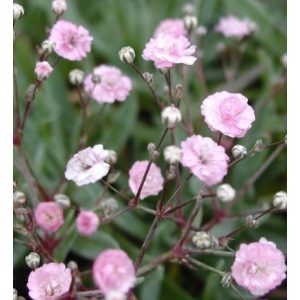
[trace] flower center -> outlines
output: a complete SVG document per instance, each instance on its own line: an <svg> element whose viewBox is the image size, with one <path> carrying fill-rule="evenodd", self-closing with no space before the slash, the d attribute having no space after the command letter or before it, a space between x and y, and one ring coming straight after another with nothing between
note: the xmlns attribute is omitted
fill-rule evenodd
<svg viewBox="0 0 300 300"><path fill-rule="evenodd" d="M258 266L256 264L252 263L251 263L248 268L248 273L252 275L255 275L258 271Z"/></svg>
<svg viewBox="0 0 300 300"><path fill-rule="evenodd" d="M46 287L46 296L52 296L59 295L61 291L60 284L55 281L51 281Z"/></svg>
<svg viewBox="0 0 300 300"><path fill-rule="evenodd" d="M237 116L243 111L243 106L238 98L232 97L228 97L230 98L225 99L221 105L220 108L221 114L223 119L226 120L234 119Z"/></svg>

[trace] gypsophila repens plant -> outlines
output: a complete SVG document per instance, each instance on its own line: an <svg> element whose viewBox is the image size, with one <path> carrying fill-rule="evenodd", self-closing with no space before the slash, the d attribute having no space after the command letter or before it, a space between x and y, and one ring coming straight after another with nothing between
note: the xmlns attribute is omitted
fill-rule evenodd
<svg viewBox="0 0 300 300"><path fill-rule="evenodd" d="M14 177L13 196L14 218L14 299L52 300L57 299L154 300L225 299L286 299L286 215L287 203L286 180L286 55L285 4L261 3L257 0L195 1L189 4L178 0L90 1L61 0L47 1L20 1L13 6L14 46Z"/></svg>

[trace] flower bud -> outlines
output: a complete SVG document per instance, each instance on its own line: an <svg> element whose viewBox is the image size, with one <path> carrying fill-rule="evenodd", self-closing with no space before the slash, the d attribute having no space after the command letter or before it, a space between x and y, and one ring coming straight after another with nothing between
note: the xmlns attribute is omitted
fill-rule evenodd
<svg viewBox="0 0 300 300"><path fill-rule="evenodd" d="M105 162L109 164L110 165L114 165L117 161L117 153L113 150L108 150L108 155L106 159L105 158Z"/></svg>
<svg viewBox="0 0 300 300"><path fill-rule="evenodd" d="M23 6L20 5L16 3L14 3L13 6L13 20L15 21L21 18L24 14L24 10Z"/></svg>
<svg viewBox="0 0 300 300"><path fill-rule="evenodd" d="M244 157L247 155L247 151L246 147L245 147L242 145L236 144L238 145L233 146L232 151L231 149L233 157L236 159Z"/></svg>
<svg viewBox="0 0 300 300"><path fill-rule="evenodd" d="M31 252L30 254L25 257L25 261L28 267L32 269L36 269L39 266L40 262L40 258L39 254L35 253L36 252Z"/></svg>
<svg viewBox="0 0 300 300"><path fill-rule="evenodd" d="M287 193L283 191L280 191L276 193L273 198L273 206L279 209L286 209L287 207Z"/></svg>
<svg viewBox="0 0 300 300"><path fill-rule="evenodd" d="M41 81L46 80L51 74L53 70L52 66L46 61L40 61L36 63L35 69L35 73L36 75L38 80Z"/></svg>
<svg viewBox="0 0 300 300"><path fill-rule="evenodd" d="M182 98L182 94L183 88L181 84L177 84L175 87L175 98L177 101L177 102L181 100Z"/></svg>
<svg viewBox="0 0 300 300"><path fill-rule="evenodd" d="M205 26L204 26L201 25L197 27L195 32L197 32L195 33L199 36L205 36L207 34L207 30Z"/></svg>
<svg viewBox="0 0 300 300"><path fill-rule="evenodd" d="M188 31L192 31L196 28L198 24L198 20L196 16L192 15L186 15L184 18L184 23L185 27Z"/></svg>
<svg viewBox="0 0 300 300"><path fill-rule="evenodd" d="M69 208L71 204L70 198L67 196L63 194L55 194L54 197L55 202L63 209Z"/></svg>
<svg viewBox="0 0 300 300"><path fill-rule="evenodd" d="M233 279L230 273L226 273L222 276L221 283L224 288L226 288L230 287L231 283L232 285Z"/></svg>
<svg viewBox="0 0 300 300"><path fill-rule="evenodd" d="M169 128L174 128L176 124L180 122L182 120L182 116L180 110L173 105L171 106L169 106L163 109L162 114L161 112L162 123Z"/></svg>
<svg viewBox="0 0 300 300"><path fill-rule="evenodd" d="M67 265L67 269L68 268L72 271L77 271L78 269L78 264L74 261L69 261Z"/></svg>
<svg viewBox="0 0 300 300"><path fill-rule="evenodd" d="M54 0L52 3L52 9L54 13L58 16L62 15L67 9L67 4L65 0Z"/></svg>
<svg viewBox="0 0 300 300"><path fill-rule="evenodd" d="M84 79L84 72L82 70L76 69L74 69L70 71L69 75L69 79L70 83L76 86L78 86L82 84Z"/></svg>
<svg viewBox="0 0 300 300"><path fill-rule="evenodd" d="M43 52L49 54L53 52L54 48L54 42L49 40L46 40L42 42L42 48Z"/></svg>
<svg viewBox="0 0 300 300"><path fill-rule="evenodd" d="M200 249L206 249L213 248L217 247L219 243L218 242L217 238L216 238L208 233L203 231L193 234L195 235L192 237L192 241L195 246Z"/></svg>
<svg viewBox="0 0 300 300"><path fill-rule="evenodd" d="M97 74L92 74L92 75L91 79L94 84L99 84L101 81L101 76Z"/></svg>
<svg viewBox="0 0 300 300"><path fill-rule="evenodd" d="M126 46L127 47L123 47L119 52L119 57L122 62L126 64L132 64L135 58L135 52L133 48L132 47Z"/></svg>
<svg viewBox="0 0 300 300"><path fill-rule="evenodd" d="M251 228L257 228L259 225L259 221L254 218L253 215L248 215L246 218L246 225Z"/></svg>
<svg viewBox="0 0 300 300"><path fill-rule="evenodd" d="M151 86L153 85L153 74L146 72L142 74L144 75L143 76L146 81L150 87Z"/></svg>
<svg viewBox="0 0 300 300"><path fill-rule="evenodd" d="M20 191L15 191L13 194L13 199L14 203L19 204L25 204L26 202L26 197L24 193Z"/></svg>
<svg viewBox="0 0 300 300"><path fill-rule="evenodd" d="M105 216L108 216L112 214L118 210L119 206L117 201L113 198L106 198L101 201L100 207L103 209Z"/></svg>
<svg viewBox="0 0 300 300"><path fill-rule="evenodd" d="M166 178L169 180L173 180L176 176L176 167L174 165L170 165L168 170L166 172Z"/></svg>
<svg viewBox="0 0 300 300"><path fill-rule="evenodd" d="M235 198L236 192L232 187L231 185L227 184L222 184L218 186L216 190L216 194L218 199L223 202L229 202L233 200Z"/></svg>
<svg viewBox="0 0 300 300"><path fill-rule="evenodd" d="M263 151L264 149L264 145L262 139L260 139L256 141L253 147L253 152L255 153L259 153Z"/></svg>
<svg viewBox="0 0 300 300"><path fill-rule="evenodd" d="M167 146L164 150L164 158L167 163L171 164L175 164L179 162L182 156L182 152L181 148L178 147L173 145L169 145L171 146Z"/></svg>
<svg viewBox="0 0 300 300"><path fill-rule="evenodd" d="M13 300L17 300L18 294L18 292L14 287L13 292Z"/></svg>

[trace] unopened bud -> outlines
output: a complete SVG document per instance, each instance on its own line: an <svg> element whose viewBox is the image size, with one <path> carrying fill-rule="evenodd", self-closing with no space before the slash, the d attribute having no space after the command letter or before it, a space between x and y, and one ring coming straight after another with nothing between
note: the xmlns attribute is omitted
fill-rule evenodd
<svg viewBox="0 0 300 300"><path fill-rule="evenodd" d="M76 86L78 86L82 84L84 79L84 72L82 70L78 69L74 69L70 71L69 75L69 79L70 83Z"/></svg>
<svg viewBox="0 0 300 300"><path fill-rule="evenodd" d="M245 147L242 145L236 144L238 145L233 146L232 151L231 149L233 157L236 159L244 157L247 155L247 151L246 147Z"/></svg>
<svg viewBox="0 0 300 300"><path fill-rule="evenodd" d="M37 77L38 80L41 81L46 80L50 76L53 71L53 67L51 66L49 62L45 61L38 61L36 64L35 69L35 73Z"/></svg>
<svg viewBox="0 0 300 300"><path fill-rule="evenodd" d="M105 216L108 216L112 214L118 210L119 206L117 201L113 198L106 198L102 200L101 203L100 207L103 209Z"/></svg>
<svg viewBox="0 0 300 300"><path fill-rule="evenodd" d="M151 86L153 85L153 74L146 72L142 74L144 75L143 76L146 81L150 87Z"/></svg>
<svg viewBox="0 0 300 300"><path fill-rule="evenodd" d="M232 187L231 185L227 184L222 184L218 186L216 190L216 194L218 199L223 202L229 202L233 200L235 198L236 192Z"/></svg>
<svg viewBox="0 0 300 300"><path fill-rule="evenodd" d="M173 128L175 127L177 123L181 122L182 118L182 117L181 113L179 109L172 105L173 106L169 106L163 109L162 114L161 112L162 123L169 128Z"/></svg>
<svg viewBox="0 0 300 300"><path fill-rule="evenodd" d="M71 204L70 198L67 195L63 194L55 194L54 197L55 202L63 209L69 208Z"/></svg>
<svg viewBox="0 0 300 300"><path fill-rule="evenodd" d="M262 139L260 139L256 141L253 147L253 152L255 153L259 153L263 151L264 149L264 145Z"/></svg>
<svg viewBox="0 0 300 300"><path fill-rule="evenodd" d="M169 180L173 180L176 176L176 169L175 165L170 165L168 170L166 172L166 178Z"/></svg>
<svg viewBox="0 0 300 300"><path fill-rule="evenodd" d="M68 268L72 271L77 271L78 269L78 264L74 261L69 261L67 265Z"/></svg>
<svg viewBox="0 0 300 300"><path fill-rule="evenodd" d="M108 155L106 159L105 158L105 162L109 164L110 165L114 165L117 161L117 153L113 150L108 150Z"/></svg>
<svg viewBox="0 0 300 300"><path fill-rule="evenodd" d="M253 215L248 215L246 218L246 225L251 228L257 228L259 225L259 221L254 218Z"/></svg>
<svg viewBox="0 0 300 300"><path fill-rule="evenodd" d="M207 30L205 26L201 26L201 25L197 27L195 31L198 36L205 36L207 34Z"/></svg>
<svg viewBox="0 0 300 300"><path fill-rule="evenodd" d="M226 288L230 287L233 281L233 279L230 273L226 273L222 276L221 283L224 288Z"/></svg>
<svg viewBox="0 0 300 300"><path fill-rule="evenodd" d="M171 164L175 164L179 162L182 156L182 152L181 148L178 147L174 145L169 145L171 146L167 146L164 150L164 158L167 163Z"/></svg>
<svg viewBox="0 0 300 300"><path fill-rule="evenodd" d="M41 47L44 53L45 53L49 54L53 52L54 48L54 42L49 40L46 40L42 42L42 46Z"/></svg>
<svg viewBox="0 0 300 300"><path fill-rule="evenodd" d="M182 94L183 88L181 84L177 84L175 87L175 97L177 101L180 101L182 98Z"/></svg>
<svg viewBox="0 0 300 300"><path fill-rule="evenodd" d="M195 233L193 237L192 236L192 241L195 246L200 249L205 249L214 248L218 246L219 244L217 238L204 231L200 231L200 232Z"/></svg>
<svg viewBox="0 0 300 300"><path fill-rule="evenodd" d="M127 47L123 47L119 52L119 57L122 62L126 64L132 64L135 58L135 52L133 48L129 46L125 46Z"/></svg>
<svg viewBox="0 0 300 300"><path fill-rule="evenodd" d="M184 23L185 27L188 31L192 31L195 30L198 24L198 20L196 16L192 15L186 15L184 18Z"/></svg>
<svg viewBox="0 0 300 300"><path fill-rule="evenodd" d="M67 9L67 4L65 0L54 0L52 3L52 9L54 13L58 16L62 15Z"/></svg>
<svg viewBox="0 0 300 300"><path fill-rule="evenodd" d="M25 261L28 267L32 269L36 269L39 266L40 262L40 258L39 254L38 254L35 252L31 252L30 254L25 257Z"/></svg>
<svg viewBox="0 0 300 300"><path fill-rule="evenodd" d="M24 10L23 6L20 5L16 3L14 3L13 6L13 20L15 21L21 18L24 14Z"/></svg>
<svg viewBox="0 0 300 300"><path fill-rule="evenodd" d="M273 206L280 209L286 209L287 207L287 193L284 191L280 191L276 193L273 198Z"/></svg>
<svg viewBox="0 0 300 300"><path fill-rule="evenodd" d="M26 202L26 197L24 193L20 191L15 191L13 195L13 199L14 203L19 204L25 204Z"/></svg>
<svg viewBox="0 0 300 300"><path fill-rule="evenodd" d="M14 287L13 292L13 300L17 300L18 294L18 292Z"/></svg>

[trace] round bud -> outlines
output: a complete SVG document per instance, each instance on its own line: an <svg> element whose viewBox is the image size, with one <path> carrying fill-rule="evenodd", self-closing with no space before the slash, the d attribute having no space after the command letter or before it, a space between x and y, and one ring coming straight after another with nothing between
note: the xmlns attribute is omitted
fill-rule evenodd
<svg viewBox="0 0 300 300"><path fill-rule="evenodd" d="M106 159L105 158L105 162L106 162L110 165L114 165L117 161L117 153L113 150L108 150L108 155Z"/></svg>
<svg viewBox="0 0 300 300"><path fill-rule="evenodd" d="M54 42L49 40L46 40L42 42L42 46L41 46L44 53L45 53L49 54L53 52L54 48Z"/></svg>
<svg viewBox="0 0 300 300"><path fill-rule="evenodd" d="M173 128L175 127L177 123L181 122L182 118L182 116L180 110L173 105L171 106L169 106L163 109L162 114L161 112L162 123L169 128Z"/></svg>
<svg viewBox="0 0 300 300"><path fill-rule="evenodd" d="M273 206L280 209L286 209L287 207L287 193L283 191L280 191L276 193L273 198Z"/></svg>
<svg viewBox="0 0 300 300"><path fill-rule="evenodd" d="M54 197L55 202L63 209L69 208L71 204L70 198L67 196L63 194L55 194Z"/></svg>
<svg viewBox="0 0 300 300"><path fill-rule="evenodd" d="M216 190L216 194L218 199L223 202L229 202L233 200L235 198L236 192L232 187L231 185L227 184L222 184L218 186Z"/></svg>
<svg viewBox="0 0 300 300"><path fill-rule="evenodd" d="M236 144L238 145L233 146L232 151L231 149L233 157L236 159L244 157L247 155L247 151L246 147L245 147L242 145Z"/></svg>
<svg viewBox="0 0 300 300"><path fill-rule="evenodd" d="M15 191L13 194L13 199L14 203L21 204L25 204L26 202L26 197L24 193L20 191Z"/></svg>
<svg viewBox="0 0 300 300"><path fill-rule="evenodd" d="M253 147L253 152L256 153L262 152L264 149L264 145L262 139L260 139L256 141Z"/></svg>
<svg viewBox="0 0 300 300"><path fill-rule="evenodd" d="M18 294L18 292L14 287L13 292L13 300L17 300Z"/></svg>
<svg viewBox="0 0 300 300"><path fill-rule="evenodd" d="M206 249L210 248L211 243L211 239L209 234L208 233L203 231L204 232L198 232L192 237L192 241L194 245L198 248L202 249Z"/></svg>
<svg viewBox="0 0 300 300"><path fill-rule="evenodd" d="M196 16L192 15L186 15L184 18L184 23L185 27L188 31L192 31L195 30L198 24L198 20Z"/></svg>
<svg viewBox="0 0 300 300"><path fill-rule="evenodd" d="M167 146L164 150L164 158L167 163L171 164L175 164L179 162L182 156L182 150L178 146L170 145L171 146Z"/></svg>
<svg viewBox="0 0 300 300"><path fill-rule="evenodd" d="M197 27L195 32L197 32L195 33L199 36L205 36L207 34L207 30L205 26L204 26L201 25Z"/></svg>
<svg viewBox="0 0 300 300"><path fill-rule="evenodd" d="M259 225L259 221L254 218L253 215L248 215L246 218L246 225L251 228L257 228Z"/></svg>
<svg viewBox="0 0 300 300"><path fill-rule="evenodd" d="M132 64L135 58L135 52L133 48L129 46L125 46L127 47L123 47L119 52L119 57L122 62L126 64Z"/></svg>
<svg viewBox="0 0 300 300"><path fill-rule="evenodd" d="M32 269L36 269L39 266L40 262L40 258L39 254L36 253L36 252L32 252L25 257L25 261L28 267Z"/></svg>
<svg viewBox="0 0 300 300"><path fill-rule="evenodd" d="M92 75L91 79L94 84L99 84L101 81L101 76L97 74L92 74Z"/></svg>
<svg viewBox="0 0 300 300"><path fill-rule="evenodd" d="M284 67L286 68L287 66L287 54L284 54L281 58L281 62Z"/></svg>
<svg viewBox="0 0 300 300"><path fill-rule="evenodd" d="M51 66L49 62L45 61L38 61L36 64L35 69L35 73L37 77L38 80L41 81L46 80L50 76L53 71L53 67Z"/></svg>
<svg viewBox="0 0 300 300"><path fill-rule="evenodd" d="M54 13L58 16L62 15L67 9L67 4L65 0L54 0L52 3L52 9Z"/></svg>
<svg viewBox="0 0 300 300"><path fill-rule="evenodd" d="M78 269L78 264L74 261L69 261L67 265L68 268L72 271L77 271Z"/></svg>
<svg viewBox="0 0 300 300"><path fill-rule="evenodd" d="M13 6L13 20L15 21L21 18L24 14L24 10L23 6L20 5L16 3L14 3Z"/></svg>
<svg viewBox="0 0 300 300"><path fill-rule="evenodd" d="M221 283L224 288L226 288L230 287L233 281L233 279L230 273L226 273L222 276Z"/></svg>
<svg viewBox="0 0 300 300"><path fill-rule="evenodd" d="M166 172L166 178L169 180L173 180L176 176L176 167L174 165L170 165L168 170Z"/></svg>
<svg viewBox="0 0 300 300"><path fill-rule="evenodd" d="M143 76L146 81L150 87L151 85L152 87L153 81L153 74L146 72L142 74L144 75Z"/></svg>
<svg viewBox="0 0 300 300"><path fill-rule="evenodd" d="M84 79L84 72L82 70L78 69L74 69L69 72L69 79L70 83L76 86L78 86L82 84Z"/></svg>
<svg viewBox="0 0 300 300"><path fill-rule="evenodd" d="M113 198L106 198L101 201L100 207L103 209L105 216L108 216L112 214L117 211L119 206L117 201Z"/></svg>

